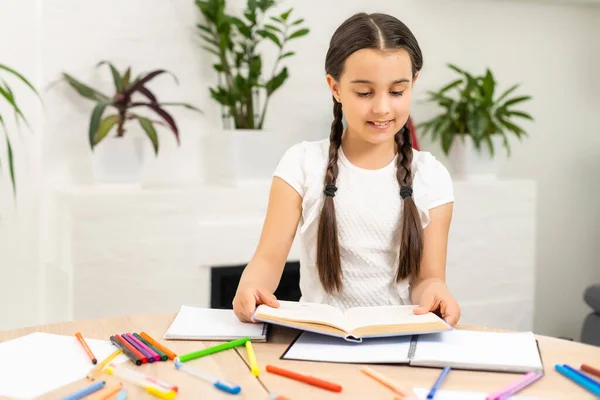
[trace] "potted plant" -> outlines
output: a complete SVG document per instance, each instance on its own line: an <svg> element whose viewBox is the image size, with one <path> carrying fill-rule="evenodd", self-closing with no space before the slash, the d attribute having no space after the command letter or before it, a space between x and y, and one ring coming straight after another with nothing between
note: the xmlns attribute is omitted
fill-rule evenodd
<svg viewBox="0 0 600 400"><path fill-rule="evenodd" d="M204 44L203 48L217 60L213 67L218 77L218 83L209 89L212 98L221 105L224 131L207 136L206 153L209 169L218 172L223 181L236 181L269 178L283 152L293 139L281 132L265 130L265 118L270 100L275 92L279 90L289 77L288 68L281 64L295 54L287 48L291 41L307 35L310 31L303 26L304 19L292 17L293 8L275 16L272 10L277 4L277 0L248 0L241 18L228 14L226 0L195 0L196 4L205 21L197 25L198 33ZM258 50L263 41L269 42L276 50L274 65L269 69L270 73L264 74L262 57Z"/></svg>
<svg viewBox="0 0 600 400"><path fill-rule="evenodd" d="M423 135L431 134L431 140L440 142L443 152L448 158L452 174L456 177L465 177L475 174L495 174L497 168L496 155L497 147L504 145L506 156L510 156L510 147L509 134L513 134L520 140L528 133L515 122L515 118L534 120L529 114L513 108L518 104L530 100L532 96L521 96L509 97L521 84L515 84L496 97L497 84L491 71L487 68L485 75L475 76L450 63L448 67L460 75L460 78L449 83L436 92L428 91L428 101L436 103L444 109L439 115L418 125L423 129ZM454 90L455 96L451 95Z"/></svg>
<svg viewBox="0 0 600 400"><path fill-rule="evenodd" d="M6 157L0 154L0 168L1 176L4 176L4 168L8 168L8 174L9 174L12 186L13 194L16 195L16 182L13 150L10 137L5 122L5 118L0 111L0 120L1 134L3 134L6 147ZM0 100L2 100L8 104L9 108L13 110L17 124L21 121L28 125L27 121L15 98L14 92L5 80L0 83ZM39 97L39 93L34 87L23 75L7 66L0 64L0 71L4 71L17 78L21 81Z"/></svg>
<svg viewBox="0 0 600 400"><path fill-rule="evenodd" d="M150 141L155 155L159 152L159 137L155 125L166 127L172 132L178 145L180 145L179 132L175 119L164 107L169 106L181 106L201 113L199 109L187 103L175 102L159 102L158 98L148 87L148 83L159 75L170 74L178 84L178 77L165 70L159 69L133 76L131 66L122 73L110 62L102 61L96 66L107 65L111 71L115 94L109 96L81 82L68 73L63 72L62 77L77 93L95 103L90 119L88 134L90 147L93 153L93 170L97 180L105 182L134 182L140 180L143 163L143 143L140 137L130 137L125 129L130 121L137 121L146 138ZM140 114L138 110L152 111L159 119L154 119ZM106 116L107 109L112 111Z"/></svg>

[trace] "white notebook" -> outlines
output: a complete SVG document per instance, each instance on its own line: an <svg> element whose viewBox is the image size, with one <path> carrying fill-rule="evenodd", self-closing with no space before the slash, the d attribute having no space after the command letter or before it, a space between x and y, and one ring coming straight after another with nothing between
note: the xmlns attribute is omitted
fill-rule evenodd
<svg viewBox="0 0 600 400"><path fill-rule="evenodd" d="M204 340L227 341L247 337L256 342L265 342L267 338L267 325L263 323L245 323L240 321L231 310L205 308L201 308L183 305L176 317L162 338L169 340Z"/></svg>
<svg viewBox="0 0 600 400"><path fill-rule="evenodd" d="M441 389L441 390L436 391L435 400L486 400L489 393L473 391L468 391L446 390ZM417 400L426 400L430 389L424 388L416 388L412 390L417 396ZM552 400L548 398L544 398L527 396L511 396L510 400Z"/></svg>
<svg viewBox="0 0 600 400"><path fill-rule="evenodd" d="M347 363L379 363L406 364L411 366L438 367L450 366L455 369L480 370L521 373L532 371L539 372L543 371L543 365L535 337L532 332L504 333L461 330L453 330L448 332L402 337L391 337L364 339L362 343L352 343L340 338L307 332L303 332L288 348L280 358L285 359Z"/></svg>

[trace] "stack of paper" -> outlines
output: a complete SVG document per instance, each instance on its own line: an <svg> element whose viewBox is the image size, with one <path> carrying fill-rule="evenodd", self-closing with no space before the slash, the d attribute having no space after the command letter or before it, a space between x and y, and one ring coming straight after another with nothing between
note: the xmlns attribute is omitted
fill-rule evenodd
<svg viewBox="0 0 600 400"><path fill-rule="evenodd" d="M91 369L95 367L91 362L87 354L75 336L66 336L36 332L7 342L0 343L0 396L22 399L29 399L41 396L63 386L85 378ZM85 338L86 342L98 360L99 363L117 349L109 341L90 339ZM111 362L120 363L128 360L123 354Z"/></svg>

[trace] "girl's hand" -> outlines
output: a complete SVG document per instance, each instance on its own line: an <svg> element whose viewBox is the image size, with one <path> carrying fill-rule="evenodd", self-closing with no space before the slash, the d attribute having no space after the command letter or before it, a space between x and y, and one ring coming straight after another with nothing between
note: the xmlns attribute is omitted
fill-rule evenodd
<svg viewBox="0 0 600 400"><path fill-rule="evenodd" d="M427 285L421 295L419 307L415 308L414 313L417 314L424 314L428 312L438 312L446 322L452 326L457 324L461 315L461 311L457 302L451 294L445 283L440 281L435 281L427 284Z"/></svg>
<svg viewBox="0 0 600 400"><path fill-rule="evenodd" d="M238 291L233 301L233 310L238 319L243 322L257 322L252 319L252 316L257 306L261 304L265 304L272 307L277 308L279 307L279 303L274 295L262 289L243 289Z"/></svg>

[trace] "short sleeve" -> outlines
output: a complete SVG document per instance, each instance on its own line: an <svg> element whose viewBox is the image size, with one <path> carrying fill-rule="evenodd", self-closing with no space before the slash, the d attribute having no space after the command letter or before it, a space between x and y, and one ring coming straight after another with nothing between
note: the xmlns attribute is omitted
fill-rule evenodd
<svg viewBox="0 0 600 400"><path fill-rule="evenodd" d="M420 212L423 227L429 224L430 220L429 215L429 210L447 203L454 202L454 196L453 183L450 175L446 167L429 152L419 152L415 164L416 170L413 185L413 192L414 200Z"/></svg>
<svg viewBox="0 0 600 400"><path fill-rule="evenodd" d="M294 145L286 151L280 160L272 176L276 176L286 181L291 186L304 198L305 190L306 173L304 165L306 149L305 143L301 142Z"/></svg>
<svg viewBox="0 0 600 400"><path fill-rule="evenodd" d="M437 207L444 204L454 202L454 196L453 183L450 175L446 167L438 160L434 158L431 168L432 169L430 177L432 182L430 186L430 194L427 207L430 209Z"/></svg>

